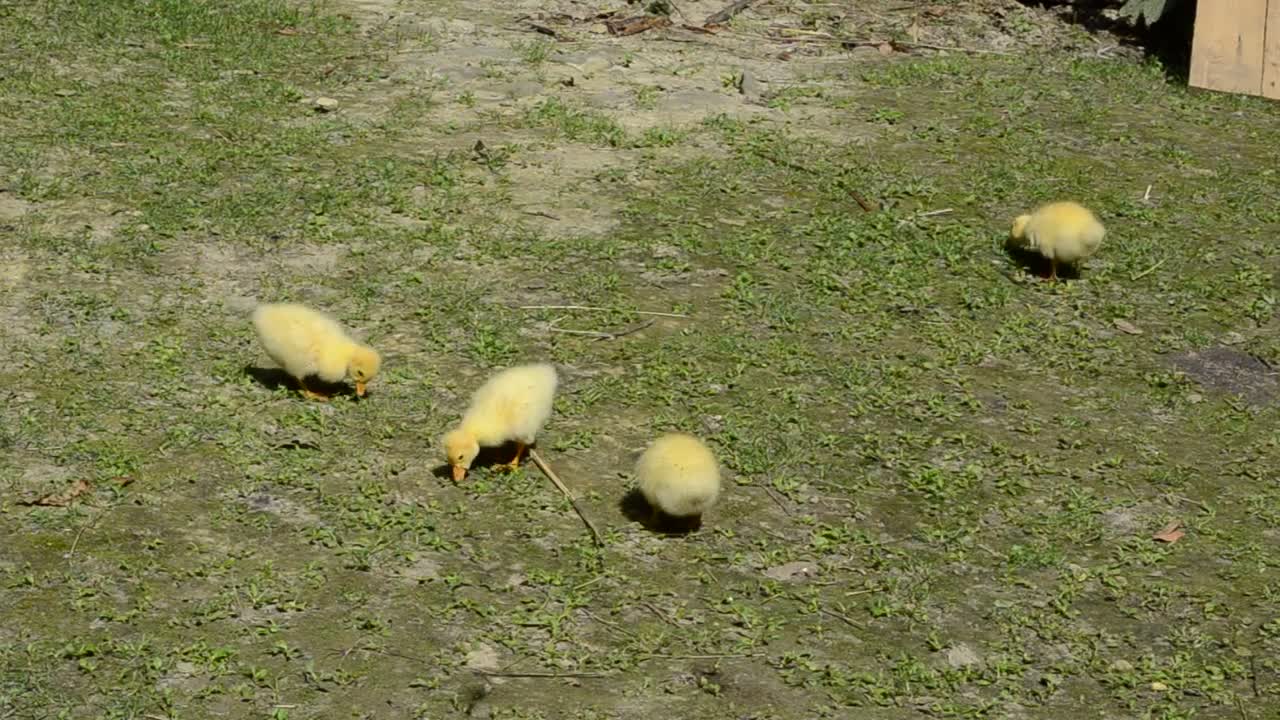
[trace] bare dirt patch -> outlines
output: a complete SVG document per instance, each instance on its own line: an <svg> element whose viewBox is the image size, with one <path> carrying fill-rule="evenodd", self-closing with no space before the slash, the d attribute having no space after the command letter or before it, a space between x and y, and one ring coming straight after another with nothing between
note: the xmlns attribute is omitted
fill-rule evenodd
<svg viewBox="0 0 1280 720"><path fill-rule="evenodd" d="M1276 371L1264 361L1252 355L1224 346L1218 346L1196 351L1190 351L1173 356L1170 363L1199 383L1212 390L1239 395L1252 405L1260 406L1273 403L1280 389L1280 380Z"/></svg>

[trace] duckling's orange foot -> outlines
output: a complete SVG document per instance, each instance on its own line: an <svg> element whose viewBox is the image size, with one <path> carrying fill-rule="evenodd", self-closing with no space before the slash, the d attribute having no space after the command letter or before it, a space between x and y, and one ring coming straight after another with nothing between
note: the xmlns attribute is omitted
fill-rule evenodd
<svg viewBox="0 0 1280 720"><path fill-rule="evenodd" d="M300 391L305 399L324 402L330 400L329 396L315 391L309 388L305 384L301 384Z"/></svg>
<svg viewBox="0 0 1280 720"><path fill-rule="evenodd" d="M514 471L518 469L521 458L526 449L526 445L517 441L516 446L516 454L511 462L498 466L503 469L509 471Z"/></svg>

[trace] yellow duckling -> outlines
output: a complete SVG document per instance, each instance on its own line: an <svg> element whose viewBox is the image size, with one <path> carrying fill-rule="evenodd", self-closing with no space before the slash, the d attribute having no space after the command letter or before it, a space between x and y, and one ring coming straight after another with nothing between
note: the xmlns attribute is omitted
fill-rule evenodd
<svg viewBox="0 0 1280 720"><path fill-rule="evenodd" d="M701 515L713 506L719 498L721 484L718 463L709 448L698 438L683 433L670 433L657 438L638 459L635 471L640 492L655 512L651 522L656 525L660 513L676 518L700 520Z"/></svg>
<svg viewBox="0 0 1280 720"><path fill-rule="evenodd" d="M357 396L364 397L366 386L380 371L381 358L378 352L353 340L336 320L323 313L297 303L261 304L252 313L252 321L259 339L268 356L299 382L302 394L309 399L327 400L327 396L307 386L307 377L315 376L327 383L335 383L349 377L354 383Z"/></svg>
<svg viewBox="0 0 1280 720"><path fill-rule="evenodd" d="M469 407L456 428L444 435L442 444L455 481L462 481L482 446L495 447L514 440L517 446L515 457L505 468L516 469L526 448L534 444L537 435L550 416L558 380L554 367L549 364L527 364L503 370L491 378L474 393Z"/></svg>
<svg viewBox="0 0 1280 720"><path fill-rule="evenodd" d="M1033 213L1021 215L1014 221L1011 232L1011 238L1017 246L1038 252L1051 262L1050 280L1056 280L1058 263L1073 264L1088 257L1097 251L1105 235L1105 229L1090 210L1075 202L1066 201L1050 203L1039 208Z"/></svg>

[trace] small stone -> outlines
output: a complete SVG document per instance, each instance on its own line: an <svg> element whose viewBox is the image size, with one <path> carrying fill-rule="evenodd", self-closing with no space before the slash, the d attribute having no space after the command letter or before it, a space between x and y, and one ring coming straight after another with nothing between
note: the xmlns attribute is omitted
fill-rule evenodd
<svg viewBox="0 0 1280 720"><path fill-rule="evenodd" d="M1232 331L1225 334L1222 339L1222 343L1226 345L1237 345L1245 342L1245 338L1241 333Z"/></svg>
<svg viewBox="0 0 1280 720"><path fill-rule="evenodd" d="M318 97L312 102L315 109L321 112L331 112L337 109L339 105L338 100L328 97Z"/></svg>
<svg viewBox="0 0 1280 720"><path fill-rule="evenodd" d="M1131 323L1125 320L1117 318L1113 322L1116 328L1127 334L1134 335L1140 335L1144 332Z"/></svg>
<svg viewBox="0 0 1280 720"><path fill-rule="evenodd" d="M1161 692L1165 691L1169 689L1167 685L1161 682L1156 681L1151 683L1150 688L1154 691Z"/></svg>
<svg viewBox="0 0 1280 720"><path fill-rule="evenodd" d="M497 670L500 666L498 652L494 648L482 643L472 650L468 652L464 661L467 668L478 670Z"/></svg>
<svg viewBox="0 0 1280 720"><path fill-rule="evenodd" d="M1116 672L1131 672L1135 667L1129 662L1122 659L1114 661L1109 667L1109 670Z"/></svg>
<svg viewBox="0 0 1280 720"><path fill-rule="evenodd" d="M591 55L578 67L584 75L590 76L609 69L613 66L612 60L608 57L604 55Z"/></svg>
<svg viewBox="0 0 1280 720"><path fill-rule="evenodd" d="M657 259L676 258L681 257L683 253L679 248L673 245L662 243L658 243L651 248L650 252L653 257Z"/></svg>
<svg viewBox="0 0 1280 720"><path fill-rule="evenodd" d="M476 25L471 22L463 20L454 19L448 21L446 27L447 32L452 35L474 35L476 32Z"/></svg>
<svg viewBox="0 0 1280 720"><path fill-rule="evenodd" d="M737 85L741 94L748 98L753 99L761 97L763 90L762 84L757 80L753 74L744 69L739 76Z"/></svg>
<svg viewBox="0 0 1280 720"><path fill-rule="evenodd" d="M763 574L767 577L779 581L789 581L811 577L818 573L818 568L814 563L803 561L796 561L772 567L765 570Z"/></svg>
<svg viewBox="0 0 1280 720"><path fill-rule="evenodd" d="M947 663L951 667L956 669L978 665L982 661L977 652L966 644L961 643L948 648L945 655Z"/></svg>
<svg viewBox="0 0 1280 720"><path fill-rule="evenodd" d="M1203 394L1197 393L1189 393L1186 398L1189 404L1197 404L1203 402L1204 398Z"/></svg>
<svg viewBox="0 0 1280 720"><path fill-rule="evenodd" d="M542 85L536 82L528 80L523 80L508 84L505 88L507 95L511 98L517 99L541 94L544 89Z"/></svg>

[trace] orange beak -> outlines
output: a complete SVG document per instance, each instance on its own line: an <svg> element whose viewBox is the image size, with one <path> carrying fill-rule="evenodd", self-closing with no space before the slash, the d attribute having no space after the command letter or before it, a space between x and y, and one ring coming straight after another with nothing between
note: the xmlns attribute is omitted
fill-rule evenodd
<svg viewBox="0 0 1280 720"><path fill-rule="evenodd" d="M356 395L359 397L364 397L366 393L366 383L362 382L356 382L355 387Z"/></svg>
<svg viewBox="0 0 1280 720"><path fill-rule="evenodd" d="M452 465L452 477L455 482L460 482L464 479L467 472L467 468L457 465Z"/></svg>

